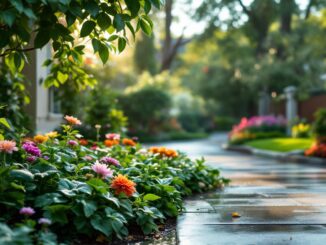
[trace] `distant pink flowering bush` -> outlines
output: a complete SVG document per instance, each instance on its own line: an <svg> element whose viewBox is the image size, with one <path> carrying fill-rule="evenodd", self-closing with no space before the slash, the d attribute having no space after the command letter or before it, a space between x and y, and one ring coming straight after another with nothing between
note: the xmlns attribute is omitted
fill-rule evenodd
<svg viewBox="0 0 326 245"><path fill-rule="evenodd" d="M248 118L242 118L239 124L233 126L233 128L229 135L230 142L240 141L244 141L252 139L268 137L269 136L285 133L285 130L287 122L285 118L281 116L275 117L277 116L268 115L270 116L255 116Z"/></svg>

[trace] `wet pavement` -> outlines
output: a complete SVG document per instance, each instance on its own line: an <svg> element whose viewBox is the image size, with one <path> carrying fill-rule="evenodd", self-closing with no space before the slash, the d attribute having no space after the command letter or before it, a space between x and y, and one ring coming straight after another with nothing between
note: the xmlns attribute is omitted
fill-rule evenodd
<svg viewBox="0 0 326 245"><path fill-rule="evenodd" d="M197 245L206 244L326 244L326 168L293 163L284 163L273 160L224 151L219 146L225 142L225 135L219 134L205 140L164 144L165 146L181 150L193 157L199 157L204 156L208 165L221 170L222 175L231 179L231 184L222 190L195 196L185 200L186 211L178 217L177 234L177 240L181 245L192 244ZM240 214L241 218L231 218L234 211ZM171 241L164 244L172 244Z"/></svg>

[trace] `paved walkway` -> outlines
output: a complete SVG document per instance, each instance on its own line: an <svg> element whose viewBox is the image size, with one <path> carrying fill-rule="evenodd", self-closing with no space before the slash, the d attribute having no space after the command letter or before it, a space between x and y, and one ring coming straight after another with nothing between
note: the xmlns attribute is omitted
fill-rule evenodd
<svg viewBox="0 0 326 245"><path fill-rule="evenodd" d="M272 160L223 151L217 145L222 143L225 139L225 135L215 135L209 139L200 141L165 144L170 147L184 151L193 157L204 155L209 165L221 169L222 175L232 179L232 184L223 190L194 197L186 201L186 212L178 218L177 234L180 244L200 245L205 244L283 244L326 244L326 168L292 163L282 163ZM236 219L232 217L231 212L237 212L242 216Z"/></svg>

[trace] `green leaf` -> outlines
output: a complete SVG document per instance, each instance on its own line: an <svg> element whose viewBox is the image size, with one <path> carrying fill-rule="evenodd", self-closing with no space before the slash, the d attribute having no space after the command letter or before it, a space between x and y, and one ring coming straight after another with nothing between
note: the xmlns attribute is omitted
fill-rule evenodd
<svg viewBox="0 0 326 245"><path fill-rule="evenodd" d="M8 129L12 129L11 128L7 120L5 119L7 118L0 118L0 124L1 124L8 128Z"/></svg>
<svg viewBox="0 0 326 245"><path fill-rule="evenodd" d="M125 24L123 20L122 15L118 14L116 15L115 15L114 19L113 24L117 31L118 32L124 29Z"/></svg>
<svg viewBox="0 0 326 245"><path fill-rule="evenodd" d="M45 29L40 29L37 33L37 34L34 41L34 47L37 48L41 48L47 44L49 42L50 38L50 31Z"/></svg>
<svg viewBox="0 0 326 245"><path fill-rule="evenodd" d="M111 42L117 39L118 38L120 37L117 35L111 35L108 39L109 42Z"/></svg>
<svg viewBox="0 0 326 245"><path fill-rule="evenodd" d="M5 24L6 24L11 27L13 24L16 18L16 14L14 9L12 8L10 9L6 9L8 10L2 11L1 12L0 11L1 15L0 17L4 20Z"/></svg>
<svg viewBox="0 0 326 245"><path fill-rule="evenodd" d="M153 5L158 9L160 8L162 4L161 4L160 0L150 0Z"/></svg>
<svg viewBox="0 0 326 245"><path fill-rule="evenodd" d="M21 0L11 0L11 3L19 13L22 13L23 12L24 8L23 4Z"/></svg>
<svg viewBox="0 0 326 245"><path fill-rule="evenodd" d="M103 64L105 64L107 62L109 55L108 47L102 43L101 43L99 47L99 55L101 59Z"/></svg>
<svg viewBox="0 0 326 245"><path fill-rule="evenodd" d="M132 34L134 41L135 39L135 34L136 34L134 29L130 22L126 22L126 24L128 28Z"/></svg>
<svg viewBox="0 0 326 245"><path fill-rule="evenodd" d="M97 209L97 205L95 201L88 201L82 200L81 202L83 206L83 210L85 215L87 218L94 214L94 213Z"/></svg>
<svg viewBox="0 0 326 245"><path fill-rule="evenodd" d="M149 13L151 9L151 5L152 7L150 0L145 0L144 3L144 10L146 14L150 14Z"/></svg>
<svg viewBox="0 0 326 245"><path fill-rule="evenodd" d="M69 75L67 74L65 74L60 71L57 73L57 78L61 84L65 83L69 77Z"/></svg>
<svg viewBox="0 0 326 245"><path fill-rule="evenodd" d="M101 12L97 18L97 23L102 30L106 30L111 24L111 19L106 13L102 12L102 14Z"/></svg>
<svg viewBox="0 0 326 245"><path fill-rule="evenodd" d="M93 1L88 0L88 2L87 0L85 5L84 5L86 10L90 13L92 17L96 17L99 12L100 9L99 8L97 3Z"/></svg>
<svg viewBox="0 0 326 245"><path fill-rule="evenodd" d="M160 199L161 197L154 194L149 193L151 194L147 194L142 198L146 201L154 201Z"/></svg>
<svg viewBox="0 0 326 245"><path fill-rule="evenodd" d="M70 12L68 11L66 14L66 18L67 26L69 27L75 22L77 17Z"/></svg>
<svg viewBox="0 0 326 245"><path fill-rule="evenodd" d="M94 52L94 53L98 52L100 47L101 43L98 39L94 38L92 40L92 44Z"/></svg>
<svg viewBox="0 0 326 245"><path fill-rule="evenodd" d="M106 235L106 236L110 236L112 233L113 232L111 226L111 221L108 219L102 218L102 217L98 215L94 215L92 219L91 220L91 224L94 229L99 231Z"/></svg>
<svg viewBox="0 0 326 245"><path fill-rule="evenodd" d="M84 22L84 23L81 29L80 36L81 37L85 37L89 35L93 30L95 28L96 24L94 21L90 21L91 20Z"/></svg>
<svg viewBox="0 0 326 245"><path fill-rule="evenodd" d="M125 0L125 2L127 6L127 7L130 11L132 16L136 16L138 13L140 9L140 4L138 0Z"/></svg>
<svg viewBox="0 0 326 245"><path fill-rule="evenodd" d="M26 181L32 181L34 178L34 176L30 171L26 170L21 169L17 170L12 170L10 173L11 177L15 178L14 179Z"/></svg>
<svg viewBox="0 0 326 245"><path fill-rule="evenodd" d="M118 48L119 52L121 52L125 49L126 45L126 40L123 38L119 37L118 42Z"/></svg>
<svg viewBox="0 0 326 245"><path fill-rule="evenodd" d="M152 28L150 22L147 22L149 21L143 18L142 18L139 20L140 26L142 30L145 34L150 36L152 32Z"/></svg>

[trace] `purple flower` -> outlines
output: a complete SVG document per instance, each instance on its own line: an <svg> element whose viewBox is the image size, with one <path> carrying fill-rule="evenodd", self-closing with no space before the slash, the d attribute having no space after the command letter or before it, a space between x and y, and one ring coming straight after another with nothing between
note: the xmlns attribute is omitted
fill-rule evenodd
<svg viewBox="0 0 326 245"><path fill-rule="evenodd" d="M120 164L118 160L114 158L110 157L102 157L100 160L100 162L107 164L110 164L115 166L118 167L120 166Z"/></svg>
<svg viewBox="0 0 326 245"><path fill-rule="evenodd" d="M132 140L137 141L140 139L137 137L132 137Z"/></svg>
<svg viewBox="0 0 326 245"><path fill-rule="evenodd" d="M43 156L43 159L48 160L49 160L49 156Z"/></svg>
<svg viewBox="0 0 326 245"><path fill-rule="evenodd" d="M71 140L69 140L68 143L68 145L73 146L74 146L78 145L77 141Z"/></svg>
<svg viewBox="0 0 326 245"><path fill-rule="evenodd" d="M19 213L26 216L33 216L31 215L35 214L35 212L33 208L29 207L24 207L20 209Z"/></svg>
<svg viewBox="0 0 326 245"><path fill-rule="evenodd" d="M33 142L27 141L29 142L25 142L22 147L26 152L34 156L39 157L41 156L41 151Z"/></svg>
<svg viewBox="0 0 326 245"><path fill-rule="evenodd" d="M26 159L28 162L32 163L36 161L37 159L37 157L35 156L27 156Z"/></svg>
<svg viewBox="0 0 326 245"><path fill-rule="evenodd" d="M53 222L49 219L45 218L40 218L38 221L39 224L44 225L51 225L52 223Z"/></svg>
<svg viewBox="0 0 326 245"><path fill-rule="evenodd" d="M106 164L101 164L98 162L97 162L92 166L92 170L101 176L102 178L111 177L113 176L113 170L109 169Z"/></svg>

